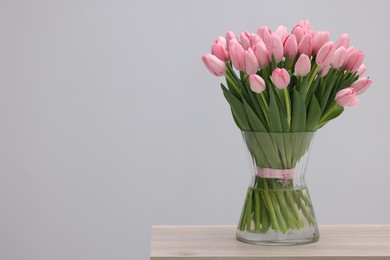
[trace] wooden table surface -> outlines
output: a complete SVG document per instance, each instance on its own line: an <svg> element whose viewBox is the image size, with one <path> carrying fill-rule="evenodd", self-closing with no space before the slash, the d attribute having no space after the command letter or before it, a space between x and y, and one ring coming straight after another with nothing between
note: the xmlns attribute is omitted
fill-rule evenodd
<svg viewBox="0 0 390 260"><path fill-rule="evenodd" d="M220 260L225 259L229 260L268 259L273 260L300 259L307 260L314 259L331 260L354 259L364 260L375 259L390 259L390 225L320 225L320 241L312 244L288 246L267 246L247 244L237 241L235 235L236 226L152 226L151 260Z"/></svg>

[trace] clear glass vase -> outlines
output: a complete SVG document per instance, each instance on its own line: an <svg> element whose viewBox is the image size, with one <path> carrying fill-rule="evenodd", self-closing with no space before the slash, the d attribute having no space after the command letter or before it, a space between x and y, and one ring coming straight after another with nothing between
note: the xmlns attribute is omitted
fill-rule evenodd
<svg viewBox="0 0 390 260"><path fill-rule="evenodd" d="M315 132L286 133L242 132L243 137L250 157L252 168L252 176L237 229L237 239L244 242L255 244L287 245L312 243L319 240L319 232L311 200L305 180L305 171L308 158L310 145Z"/></svg>

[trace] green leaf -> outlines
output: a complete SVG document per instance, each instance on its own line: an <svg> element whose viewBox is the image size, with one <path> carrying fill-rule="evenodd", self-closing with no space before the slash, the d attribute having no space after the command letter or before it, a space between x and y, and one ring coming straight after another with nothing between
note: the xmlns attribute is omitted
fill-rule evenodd
<svg viewBox="0 0 390 260"><path fill-rule="evenodd" d="M291 128L291 132L301 132L305 131L306 127L306 108L305 101L302 95L295 89L294 88L292 95L292 115Z"/></svg>
<svg viewBox="0 0 390 260"><path fill-rule="evenodd" d="M321 117L322 113L321 108L316 97L316 96L313 95L310 102L309 106L307 110L306 129L308 131L314 131L317 129L317 125Z"/></svg>
<svg viewBox="0 0 390 260"><path fill-rule="evenodd" d="M342 113L344 110L344 108L343 107L335 106L331 106L333 107L326 115L321 121L318 127L319 128L320 128L326 124L326 123L342 114Z"/></svg>
<svg viewBox="0 0 390 260"><path fill-rule="evenodd" d="M232 112L240 127L242 131L250 131L250 127L243 103L239 100L221 83L221 87L223 91L224 95L231 107Z"/></svg>
<svg viewBox="0 0 390 260"><path fill-rule="evenodd" d="M248 103L244 100L244 107L249 120L250 125L253 131L258 132L266 132L266 129L264 125L257 116L256 114L251 108Z"/></svg>
<svg viewBox="0 0 390 260"><path fill-rule="evenodd" d="M279 133L283 132L283 128L282 125L280 112L277 103L277 101L273 92L274 91L270 91L270 95L269 114L270 128L271 132Z"/></svg>

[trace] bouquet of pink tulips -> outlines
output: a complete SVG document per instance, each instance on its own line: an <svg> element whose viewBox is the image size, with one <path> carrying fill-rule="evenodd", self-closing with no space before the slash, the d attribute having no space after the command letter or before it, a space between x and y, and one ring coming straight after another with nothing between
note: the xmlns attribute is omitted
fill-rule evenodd
<svg viewBox="0 0 390 260"><path fill-rule="evenodd" d="M263 169L293 169L308 148L310 141L299 135L293 138L283 138L279 140L273 138L272 133L292 133L313 132L341 114L345 108L356 105L359 101L357 96L363 93L371 84L369 77L361 77L367 69L363 63L364 55L362 51L350 46L348 34L342 34L335 43L331 41L329 31L313 31L308 21L302 21L295 25L290 34L285 26L279 26L275 32L262 25L254 35L245 31L237 37L231 30L226 33L226 38L219 36L211 46L211 54L203 55L202 60L207 69L215 76L225 76L227 85L221 84L223 93L230 106L235 123L243 132L262 132L269 133L269 140L263 141L254 140L254 145L247 145L255 156L255 163ZM251 223L255 223L254 231L266 230L270 227L285 234L289 229L299 229L304 221L313 222L315 218L310 216L310 212L302 209L304 220L299 219L303 215L296 212L306 200L303 192L280 199L270 193L257 195L252 191L247 198L247 210L239 223L240 229L249 231L253 228ZM287 207L282 218L268 206L264 208L266 214L272 218L266 224L256 218L256 209L252 207L252 202L262 200L266 205L274 198L273 204L279 204L280 208ZM260 174L256 176L255 186L262 189L270 186L274 188L284 184L294 187L293 179L287 182L280 182L277 177L265 177Z"/></svg>

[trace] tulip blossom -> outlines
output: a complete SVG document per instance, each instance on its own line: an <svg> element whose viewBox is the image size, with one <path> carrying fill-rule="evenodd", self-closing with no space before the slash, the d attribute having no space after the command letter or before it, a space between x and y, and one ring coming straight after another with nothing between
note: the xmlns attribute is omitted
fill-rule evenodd
<svg viewBox="0 0 390 260"><path fill-rule="evenodd" d="M334 43L330 42L324 44L318 52L316 58L316 63L321 67L326 67L330 65L332 59L336 49Z"/></svg>
<svg viewBox="0 0 390 260"><path fill-rule="evenodd" d="M320 67L319 72L320 76L323 77L327 75L331 67L332 66L328 65L326 66Z"/></svg>
<svg viewBox="0 0 390 260"><path fill-rule="evenodd" d="M244 70L249 74L254 74L258 70L259 66L257 59L252 49L251 48L247 48L249 49L245 51L244 56Z"/></svg>
<svg viewBox="0 0 390 260"><path fill-rule="evenodd" d="M286 27L282 25L279 25L274 34L280 38L283 43L288 35L288 31Z"/></svg>
<svg viewBox="0 0 390 260"><path fill-rule="evenodd" d="M279 89L283 89L287 87L289 85L290 81L290 76L287 70L283 68L276 68L272 73L272 81L277 88Z"/></svg>
<svg viewBox="0 0 390 260"><path fill-rule="evenodd" d="M237 43L230 46L229 47L229 52L230 58L232 62L234 67L239 70L244 70L244 52L245 52L241 44Z"/></svg>
<svg viewBox="0 0 390 260"><path fill-rule="evenodd" d="M330 36L328 31L318 31L314 36L313 46L313 50L312 51L314 55L316 55L322 47L324 45L328 42L330 41Z"/></svg>
<svg viewBox="0 0 390 260"><path fill-rule="evenodd" d="M263 40L261 39L259 35L255 34L251 34L250 37L250 45L251 47L255 45L260 43L263 44L264 44Z"/></svg>
<svg viewBox="0 0 390 260"><path fill-rule="evenodd" d="M296 36L292 34L287 36L284 42L284 56L290 58L290 59L295 57L296 56L298 52L298 48Z"/></svg>
<svg viewBox="0 0 390 260"><path fill-rule="evenodd" d="M238 37L233 33L235 32L230 31L226 32L226 44L228 51L231 44L232 46L231 42L233 42L238 43L239 41L238 42Z"/></svg>
<svg viewBox="0 0 390 260"><path fill-rule="evenodd" d="M292 34L295 35L296 39L297 39L297 43L300 43L305 34L306 30L301 24L298 24L294 26L292 30Z"/></svg>
<svg viewBox="0 0 390 260"><path fill-rule="evenodd" d="M244 50L247 50L250 46L250 36L248 32L246 31L245 31L241 33L240 36L241 45L243 46Z"/></svg>
<svg viewBox="0 0 390 260"><path fill-rule="evenodd" d="M357 104L358 104L359 100L356 96L356 92L355 89L351 88L341 89L336 95L335 98L336 103L341 107L345 107L347 106L351 107Z"/></svg>
<svg viewBox="0 0 390 260"><path fill-rule="evenodd" d="M357 75L360 76L364 75L364 74L366 71L366 66L363 64L362 63L357 71Z"/></svg>
<svg viewBox="0 0 390 260"><path fill-rule="evenodd" d="M336 46L336 48L338 48L342 46L346 48L349 48L349 40L350 42L349 35L347 34L342 34L338 39L335 44Z"/></svg>
<svg viewBox="0 0 390 260"><path fill-rule="evenodd" d="M373 81L366 77L362 78L361 78L354 82L350 87L351 88L352 88L356 91L356 95L358 95L362 93L366 90L367 90L369 86L370 86L372 82Z"/></svg>
<svg viewBox="0 0 390 260"><path fill-rule="evenodd" d="M332 67L337 69L343 66L347 53L347 51L345 47L342 46L337 49L336 50L331 61L331 65Z"/></svg>
<svg viewBox="0 0 390 260"><path fill-rule="evenodd" d="M351 72L355 72L358 70L362 63L365 55L362 51L358 50L355 49L355 50L350 51L346 58L344 65L345 69Z"/></svg>
<svg viewBox="0 0 390 260"><path fill-rule="evenodd" d="M253 46L252 47L252 48L258 61L259 67L260 69L263 68L267 67L269 63L269 53L264 43L259 43Z"/></svg>
<svg viewBox="0 0 390 260"><path fill-rule="evenodd" d="M313 48L313 35L312 33L308 33L304 35L300 43L299 42L298 51L301 54L306 54L307 56L311 56Z"/></svg>
<svg viewBox="0 0 390 260"><path fill-rule="evenodd" d="M294 69L295 74L298 76L304 77L305 76L310 72L311 68L311 64L310 60L308 56L304 54L301 54L296 63Z"/></svg>
<svg viewBox="0 0 390 260"><path fill-rule="evenodd" d="M311 26L309 21L307 20L301 20L299 24L303 27L306 31L307 32L311 30Z"/></svg>
<svg viewBox="0 0 390 260"><path fill-rule="evenodd" d="M264 80L259 75L255 74L249 76L249 81L251 90L256 93L260 93L264 91L266 89L266 85Z"/></svg>
<svg viewBox="0 0 390 260"><path fill-rule="evenodd" d="M272 35L267 46L268 47L269 55L269 59L272 60L272 56L274 58L277 63L279 63L283 58L283 54L284 50L283 49L283 45L280 39L276 35Z"/></svg>
<svg viewBox="0 0 390 260"><path fill-rule="evenodd" d="M221 60L223 61L227 61L229 58L229 53L226 46L226 41L224 37L219 36L214 42L211 49L212 54L216 56Z"/></svg>
<svg viewBox="0 0 390 260"><path fill-rule="evenodd" d="M202 58L202 60L207 69L214 75L217 76L221 76L225 75L226 69L226 64L217 57L215 55L209 54L205 54Z"/></svg>
<svg viewBox="0 0 390 260"><path fill-rule="evenodd" d="M269 28L265 26L260 26L257 32L257 33L264 42L267 45L273 33L272 32Z"/></svg>

